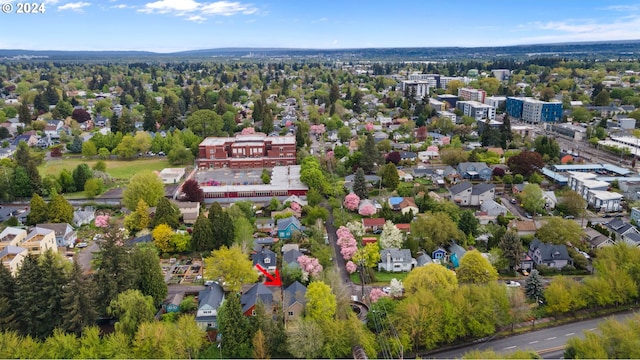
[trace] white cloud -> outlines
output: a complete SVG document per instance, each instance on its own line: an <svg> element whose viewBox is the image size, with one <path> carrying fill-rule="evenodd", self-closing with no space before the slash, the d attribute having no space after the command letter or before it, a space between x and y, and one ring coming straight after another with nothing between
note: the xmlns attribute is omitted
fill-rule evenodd
<svg viewBox="0 0 640 360"><path fill-rule="evenodd" d="M120 4L112 6L112 8L121 9L133 8L134 6L123 4Z"/></svg>
<svg viewBox="0 0 640 360"><path fill-rule="evenodd" d="M629 15L607 23L600 22L588 19L529 23L518 27L522 31L537 31L542 33L537 36L525 37L520 39L521 43L559 42L578 41L628 40L636 39L640 38L640 16L636 15Z"/></svg>
<svg viewBox="0 0 640 360"><path fill-rule="evenodd" d="M82 12L84 7L90 6L92 4L85 2L77 2L73 3L67 3L58 7L57 9L58 11L69 10L78 12Z"/></svg>
<svg viewBox="0 0 640 360"><path fill-rule="evenodd" d="M314 23L324 22L328 21L328 18L324 17L321 18L313 21L311 22Z"/></svg>
<svg viewBox="0 0 640 360"><path fill-rule="evenodd" d="M145 4L143 8L137 11L149 14L170 14L187 18L187 20L201 22L210 17L221 16L231 16L240 14L249 15L257 13L258 9L251 4L244 4L240 2L221 1L209 2L199 2L195 0L160 0Z"/></svg>

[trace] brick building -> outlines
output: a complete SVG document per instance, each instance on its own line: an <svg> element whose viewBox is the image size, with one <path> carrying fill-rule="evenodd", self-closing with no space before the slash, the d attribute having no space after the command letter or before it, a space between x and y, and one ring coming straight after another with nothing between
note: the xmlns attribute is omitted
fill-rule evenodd
<svg viewBox="0 0 640 360"><path fill-rule="evenodd" d="M199 147L199 156L197 160L197 165L200 169L215 168L226 168L239 169L294 165L296 164L296 142L294 136L268 136L262 133L256 133L247 135L237 135L234 137L210 137L203 140Z"/></svg>

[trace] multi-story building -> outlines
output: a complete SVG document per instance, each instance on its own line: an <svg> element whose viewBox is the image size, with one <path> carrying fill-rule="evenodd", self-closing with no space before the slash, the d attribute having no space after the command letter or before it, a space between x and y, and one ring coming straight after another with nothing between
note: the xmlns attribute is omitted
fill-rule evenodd
<svg viewBox="0 0 640 360"><path fill-rule="evenodd" d="M472 101L478 101L476 102L484 103L486 97L486 93L485 91L481 89L467 88L461 88L459 89L458 90L458 97L463 100Z"/></svg>
<svg viewBox="0 0 640 360"><path fill-rule="evenodd" d="M412 96L417 99L422 99L430 94L431 80L402 80L398 85L399 90L402 91L406 98L407 97Z"/></svg>
<svg viewBox="0 0 640 360"><path fill-rule="evenodd" d="M491 97L486 97L484 103L485 104L492 106L497 109L506 104L506 97L504 96L489 96Z"/></svg>
<svg viewBox="0 0 640 360"><path fill-rule="evenodd" d="M506 111L510 117L531 123L548 122L556 122L562 119L562 102L546 102L531 98L524 98L508 97L506 101Z"/></svg>
<svg viewBox="0 0 640 360"><path fill-rule="evenodd" d="M296 141L294 136L268 136L262 133L256 133L248 135L237 135L234 137L210 137L203 140L199 146L199 157L197 160L197 165L200 169L215 168L226 168L239 169L246 168L260 168L277 166L296 165Z"/></svg>
<svg viewBox="0 0 640 360"><path fill-rule="evenodd" d="M408 80L418 80L427 81L430 87L433 88L440 88L441 86L440 80L441 76L438 74L429 74L415 73L409 75Z"/></svg>
<svg viewBox="0 0 640 360"><path fill-rule="evenodd" d="M511 72L510 70L506 69L492 69L491 72L493 73L494 77L500 81L504 81L509 79Z"/></svg>
<svg viewBox="0 0 640 360"><path fill-rule="evenodd" d="M440 78L440 82L441 88L447 88L449 82L450 82L455 80L460 81L466 85L471 82L472 79L468 77L457 77L441 76Z"/></svg>
<svg viewBox="0 0 640 360"><path fill-rule="evenodd" d="M57 251L55 232L52 230L36 228L28 234L26 230L20 228L10 227L6 227L0 234L0 260L3 266L6 266L14 276L20 267L25 257L29 254L38 255L48 250Z"/></svg>
<svg viewBox="0 0 640 360"><path fill-rule="evenodd" d="M493 106L488 105L481 103L477 101L458 101L456 105L457 109L462 110L463 114L467 116L471 117L477 120L487 119L491 120L495 120L496 110Z"/></svg>

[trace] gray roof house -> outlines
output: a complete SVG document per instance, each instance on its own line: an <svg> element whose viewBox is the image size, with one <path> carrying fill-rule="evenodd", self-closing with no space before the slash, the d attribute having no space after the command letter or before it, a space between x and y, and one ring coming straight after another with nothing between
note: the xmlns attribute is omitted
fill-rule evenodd
<svg viewBox="0 0 640 360"><path fill-rule="evenodd" d="M283 265L287 266L289 268L299 268L299 264L298 264L297 260L299 256L303 255L303 253L299 251L300 250L293 248L295 249L290 249L284 252L283 253Z"/></svg>
<svg viewBox="0 0 640 360"><path fill-rule="evenodd" d="M468 181L464 181L460 183L450 187L449 191L452 201L461 206L478 206L489 200L493 200L495 197L495 185L488 183L482 183L473 185Z"/></svg>
<svg viewBox="0 0 640 360"><path fill-rule="evenodd" d="M417 261L411 257L411 253L409 249L403 249L389 248L389 249L380 250L381 260L378 266L378 271L399 272L407 272L417 265Z"/></svg>
<svg viewBox="0 0 640 360"><path fill-rule="evenodd" d="M276 254L268 248L262 248L259 252L253 253L251 256L254 267L258 265L264 269L271 272L276 270Z"/></svg>
<svg viewBox="0 0 640 360"><path fill-rule="evenodd" d="M307 288L304 285L297 281L296 281L290 285L283 290L283 306L285 318L285 322L299 317L303 314L304 308L306 304L306 299L305 297Z"/></svg>
<svg viewBox="0 0 640 360"><path fill-rule="evenodd" d="M75 227L79 227L86 224L90 224L95 218L95 209L89 206L82 209L75 210L73 214L73 223Z"/></svg>
<svg viewBox="0 0 640 360"><path fill-rule="evenodd" d="M634 246L640 245L640 231L632 225L623 221L623 220L619 218L615 218L604 225L611 231L615 234L616 241L622 240Z"/></svg>
<svg viewBox="0 0 640 360"><path fill-rule="evenodd" d="M565 245L558 245L542 243L539 239L535 239L530 243L528 254L536 265L542 265L557 269L561 269L564 267L573 263Z"/></svg>
<svg viewBox="0 0 640 360"><path fill-rule="evenodd" d="M482 203L480 206L481 211L485 213L489 216L493 216L497 217L499 215L506 215L507 211L506 207L501 204L499 204L494 200L490 200Z"/></svg>
<svg viewBox="0 0 640 360"><path fill-rule="evenodd" d="M428 264L433 263L433 261L432 259L426 252L422 251L422 254L417 257L416 259L417 265L415 266L419 267L424 266Z"/></svg>
<svg viewBox="0 0 640 360"><path fill-rule="evenodd" d="M214 329L218 329L217 316L217 311L224 300L224 292L221 286L214 282L212 285L208 286L203 290L198 293L199 304L195 319L198 326L203 330Z"/></svg>
<svg viewBox="0 0 640 360"><path fill-rule="evenodd" d="M268 287L262 283L257 283L243 293L240 300L242 308L242 311L245 316L255 316L255 305L259 300L265 307L268 311L266 312L270 314L270 310L273 305L273 300L274 294L272 290Z"/></svg>
<svg viewBox="0 0 640 360"><path fill-rule="evenodd" d="M49 223L45 224L37 224L35 228L40 228L52 230L55 232L56 242L58 247L66 247L75 244L77 237L77 233L70 224L66 223Z"/></svg>
<svg viewBox="0 0 640 360"><path fill-rule="evenodd" d="M471 179L482 180L486 181L490 180L492 174L492 170L483 162L463 162L458 164L457 170L460 175L463 179Z"/></svg>

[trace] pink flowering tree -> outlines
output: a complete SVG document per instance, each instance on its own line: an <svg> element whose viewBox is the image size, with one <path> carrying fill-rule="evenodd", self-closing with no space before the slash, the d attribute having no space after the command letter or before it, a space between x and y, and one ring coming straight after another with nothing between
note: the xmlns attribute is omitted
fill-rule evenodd
<svg viewBox="0 0 640 360"><path fill-rule="evenodd" d="M298 212L302 210L301 206L296 202L292 202L291 204L290 202L290 208L294 211Z"/></svg>
<svg viewBox="0 0 640 360"><path fill-rule="evenodd" d="M329 150L331 151L328 151L326 155L327 159L333 159L335 156L335 154L333 150Z"/></svg>
<svg viewBox="0 0 640 360"><path fill-rule="evenodd" d="M376 209L374 205L370 204L366 204L359 209L358 213L363 216L370 216L375 214L376 213Z"/></svg>
<svg viewBox="0 0 640 360"><path fill-rule="evenodd" d="M387 294L382 290L378 288L372 288L370 292L370 298L372 303L373 303L377 302L380 298L384 297L388 297L389 295Z"/></svg>
<svg viewBox="0 0 640 360"><path fill-rule="evenodd" d="M372 131L374 130L374 126L373 123L367 123L365 126L365 130L368 131Z"/></svg>
<svg viewBox="0 0 640 360"><path fill-rule="evenodd" d="M243 128L241 134L244 135L249 135L254 134L256 133L255 128L251 127Z"/></svg>
<svg viewBox="0 0 640 360"><path fill-rule="evenodd" d="M341 248L341 254L345 260L350 260L357 251L357 246L346 246Z"/></svg>
<svg viewBox="0 0 640 360"><path fill-rule="evenodd" d="M347 195L346 196L343 203L343 204L348 210L353 211L357 209L360 202L360 198L355 193L351 193Z"/></svg>
<svg viewBox="0 0 640 360"><path fill-rule="evenodd" d="M107 228L109 225L110 216L108 215L99 215L95 217L95 226L98 227L103 228Z"/></svg>
<svg viewBox="0 0 640 360"><path fill-rule="evenodd" d="M350 260L357 251L357 242L355 238L351 233L349 229L343 226L342 226L336 231L338 238L337 243L341 249L341 254L345 260Z"/></svg>
<svg viewBox="0 0 640 360"><path fill-rule="evenodd" d="M320 275L323 269L322 265L319 263L318 259L306 255L302 255L297 258L298 265L299 264L303 272L313 277Z"/></svg>
<svg viewBox="0 0 640 360"><path fill-rule="evenodd" d="M326 132L326 129L324 124L319 124L321 125L311 125L310 128L310 132L315 135L320 135Z"/></svg>
<svg viewBox="0 0 640 360"><path fill-rule="evenodd" d="M357 265L351 261L348 261L345 266L347 271L351 274L352 273L354 273L357 269Z"/></svg>

